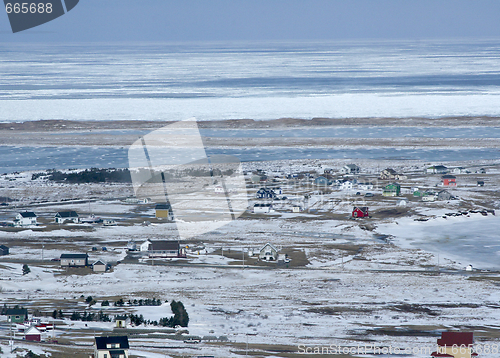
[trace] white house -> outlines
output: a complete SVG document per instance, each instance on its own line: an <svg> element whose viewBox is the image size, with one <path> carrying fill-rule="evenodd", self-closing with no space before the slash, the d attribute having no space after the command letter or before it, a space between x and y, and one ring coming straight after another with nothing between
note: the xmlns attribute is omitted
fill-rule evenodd
<svg viewBox="0 0 500 358"><path fill-rule="evenodd" d="M254 205L253 209L253 213L269 213L272 211L274 211L271 203L258 203Z"/></svg>
<svg viewBox="0 0 500 358"><path fill-rule="evenodd" d="M360 170L360 169L357 165L353 164L348 164L346 165L340 169L339 173L342 174L359 174Z"/></svg>
<svg viewBox="0 0 500 358"><path fill-rule="evenodd" d="M353 189L353 182L349 180L345 180L340 183L339 188L341 190L349 190Z"/></svg>
<svg viewBox="0 0 500 358"><path fill-rule="evenodd" d="M437 166L432 166L427 168L426 171L427 174L445 174L448 172L448 168L446 166L440 165L435 165Z"/></svg>
<svg viewBox="0 0 500 358"><path fill-rule="evenodd" d="M55 222L58 224L62 224L69 221L70 222L77 223L79 222L79 218L78 214L74 211L62 211L55 214Z"/></svg>
<svg viewBox="0 0 500 358"><path fill-rule="evenodd" d="M278 252L277 248L273 245L269 243L266 243L259 251L259 258L260 260L269 261L276 261L278 257Z"/></svg>
<svg viewBox="0 0 500 358"><path fill-rule="evenodd" d="M470 173L470 171L463 167L455 167L450 170L450 173L455 174L465 174Z"/></svg>
<svg viewBox="0 0 500 358"><path fill-rule="evenodd" d="M372 183L366 182L368 183L358 183L358 189L363 190L373 190L374 186Z"/></svg>
<svg viewBox="0 0 500 358"><path fill-rule="evenodd" d="M16 226L24 226L37 225L37 216L34 212L30 212L27 211L23 212L17 214L13 224Z"/></svg>
<svg viewBox="0 0 500 358"><path fill-rule="evenodd" d="M147 240L145 241L139 246L139 250L142 251L148 251L151 245L152 245L151 241Z"/></svg>

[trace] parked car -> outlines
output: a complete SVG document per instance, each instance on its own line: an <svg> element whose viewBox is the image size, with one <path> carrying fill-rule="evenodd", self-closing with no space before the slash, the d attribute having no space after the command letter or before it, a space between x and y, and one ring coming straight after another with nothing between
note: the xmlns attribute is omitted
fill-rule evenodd
<svg viewBox="0 0 500 358"><path fill-rule="evenodd" d="M189 338L185 340L184 339L184 343L194 344L202 342L201 341L201 339L197 338L193 338L191 337Z"/></svg>
<svg viewBox="0 0 500 358"><path fill-rule="evenodd" d="M365 197L374 197L374 194L372 193L367 193L366 192Z"/></svg>

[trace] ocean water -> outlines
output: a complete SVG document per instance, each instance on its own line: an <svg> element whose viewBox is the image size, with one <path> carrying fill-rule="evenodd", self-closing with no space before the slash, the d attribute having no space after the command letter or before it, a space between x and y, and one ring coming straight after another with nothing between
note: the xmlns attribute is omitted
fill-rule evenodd
<svg viewBox="0 0 500 358"><path fill-rule="evenodd" d="M165 120L181 120L194 116L201 120L247 118L266 120L284 117L312 118L317 117L436 117L460 115L500 115L500 41L468 41L365 42L269 43L151 44L61 45L24 45L0 44L0 121L18 121L46 119L120 120L124 119Z"/></svg>

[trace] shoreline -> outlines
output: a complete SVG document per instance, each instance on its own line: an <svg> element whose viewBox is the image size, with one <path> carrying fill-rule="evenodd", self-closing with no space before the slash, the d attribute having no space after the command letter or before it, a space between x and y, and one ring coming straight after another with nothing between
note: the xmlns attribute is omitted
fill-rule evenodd
<svg viewBox="0 0 500 358"><path fill-rule="evenodd" d="M294 118L280 118L269 120L239 119L231 119L207 121L197 121L199 128L240 129L274 129L302 127L326 127L357 126L412 127L464 127L487 126L500 126L500 117L490 116L458 116L452 117L427 118L423 117L376 117L328 118L318 117L310 119ZM56 130L60 131L81 130L155 129L177 122L173 121L128 120L37 120L35 121L5 122L0 122L0 132L7 131L47 131Z"/></svg>

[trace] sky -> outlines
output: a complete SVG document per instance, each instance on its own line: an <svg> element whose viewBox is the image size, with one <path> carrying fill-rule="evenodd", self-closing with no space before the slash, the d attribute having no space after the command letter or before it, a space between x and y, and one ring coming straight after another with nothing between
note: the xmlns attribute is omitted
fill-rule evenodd
<svg viewBox="0 0 500 358"><path fill-rule="evenodd" d="M6 12L0 13L0 42L54 42L59 43L98 42L139 42L230 41L342 40L391 39L496 38L500 38L500 1L496 0L181 0L81 0L75 8L61 17L32 29L12 34Z"/></svg>

